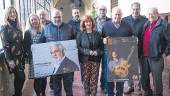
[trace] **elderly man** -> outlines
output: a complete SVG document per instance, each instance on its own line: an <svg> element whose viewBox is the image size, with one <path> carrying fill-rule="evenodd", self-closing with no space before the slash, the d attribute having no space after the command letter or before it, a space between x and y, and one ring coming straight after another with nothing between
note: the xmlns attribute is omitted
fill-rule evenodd
<svg viewBox="0 0 170 96"><path fill-rule="evenodd" d="M80 32L80 12L79 8L75 7L72 9L72 19L69 20L68 23L69 24L71 25L73 29L76 34Z"/></svg>
<svg viewBox="0 0 170 96"><path fill-rule="evenodd" d="M101 67L102 71L101 72L100 82L101 86L100 84L101 89L105 92L103 93L107 93L107 48L104 47L103 50ZM102 29L105 22L111 20L111 19L106 16L107 10L106 6L102 5L98 6L98 15L95 19L96 24L96 28L97 32L100 32L98 33L102 34Z"/></svg>
<svg viewBox="0 0 170 96"><path fill-rule="evenodd" d="M164 66L164 61L162 56L164 52L167 56L170 52L170 46L167 45L170 45L169 40L170 42L170 27L168 23L160 18L159 17L158 9L156 8L150 8L148 11L148 21L145 23L143 32L141 36L142 43L141 44L141 49L143 52L139 55L142 57L141 68L141 81L142 87L144 91L144 96L163 96L162 92L163 92L162 78L162 74ZM150 83L150 79L149 74L152 73L154 89L154 91L151 90Z"/></svg>
<svg viewBox="0 0 170 96"><path fill-rule="evenodd" d="M41 9L40 9L36 11L38 12L36 13L39 18L42 25L45 26L50 23L52 22L49 20L48 19L47 12L45 10Z"/></svg>
<svg viewBox="0 0 170 96"><path fill-rule="evenodd" d="M71 26L67 24L62 21L62 17L63 15L61 11L57 9L53 9L52 12L52 23L48 24L44 29L44 35L46 38L47 42L53 41L57 41L70 40L75 38L73 30ZM54 95L55 96L62 96L61 92L62 90L62 85L61 81L63 80L64 88L66 92L66 96L73 96L72 88L73 80L73 74L75 73L72 72L68 73L59 74L52 76L53 85Z"/></svg>
<svg viewBox="0 0 170 96"><path fill-rule="evenodd" d="M114 38L115 37L127 37L132 36L132 32L133 33L131 28L130 25L129 25L124 21L122 19L122 10L118 7L116 7L112 9L112 20L107 21L103 26L102 33L103 38L104 36L104 40L106 40L106 38L110 37ZM116 81L116 96L123 96L123 91L124 81ZM114 82L108 82L108 96L114 96ZM107 59L109 58L107 55ZM105 44L107 44L106 42Z"/></svg>
<svg viewBox="0 0 170 96"><path fill-rule="evenodd" d="M140 5L141 7L140 3L136 2L135 2L131 4L131 15L124 18L122 19L124 20L130 25L134 33L133 34L138 37L142 35L141 34L143 29L144 24L146 21L147 20L144 16L140 15ZM129 82L129 86L130 86L128 90L125 92L123 93L128 94L129 94L134 91L133 82L132 78ZM142 42L139 40L138 44L139 44ZM139 54L140 54L140 52L142 51L138 50Z"/></svg>

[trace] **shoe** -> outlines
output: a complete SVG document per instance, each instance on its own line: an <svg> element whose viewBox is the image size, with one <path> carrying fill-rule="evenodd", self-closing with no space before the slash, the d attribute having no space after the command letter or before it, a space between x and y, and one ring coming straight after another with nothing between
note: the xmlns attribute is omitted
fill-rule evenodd
<svg viewBox="0 0 170 96"><path fill-rule="evenodd" d="M133 92L134 92L134 88L129 88L128 91L127 91L123 93L127 95L130 94Z"/></svg>

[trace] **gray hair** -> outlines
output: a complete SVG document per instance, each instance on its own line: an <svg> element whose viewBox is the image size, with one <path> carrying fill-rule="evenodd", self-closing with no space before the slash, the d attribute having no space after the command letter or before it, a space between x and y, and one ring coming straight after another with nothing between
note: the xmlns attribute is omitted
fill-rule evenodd
<svg viewBox="0 0 170 96"><path fill-rule="evenodd" d="M59 43L56 43L50 46L50 51L52 47L58 47L60 51L60 53L61 51L64 57L65 53L65 49L63 45Z"/></svg>
<svg viewBox="0 0 170 96"><path fill-rule="evenodd" d="M139 2L135 2L131 4L131 7L135 5L139 6L140 9L140 5L141 6Z"/></svg>

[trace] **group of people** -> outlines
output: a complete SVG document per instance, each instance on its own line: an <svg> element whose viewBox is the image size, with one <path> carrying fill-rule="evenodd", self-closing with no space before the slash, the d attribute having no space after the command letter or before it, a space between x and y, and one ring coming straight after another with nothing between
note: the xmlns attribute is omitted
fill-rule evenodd
<svg viewBox="0 0 170 96"><path fill-rule="evenodd" d="M148 14L147 18L140 14L140 3L134 2L131 6L132 15L122 18L122 9L118 7L112 8L112 17L108 18L106 15L107 9L105 5L98 6L98 16L95 18L93 18L89 15L85 15L81 21L80 18L80 10L75 7L72 10L72 16L74 17L67 22L63 22L62 18L63 14L60 10L53 8L51 16L51 22L47 17L47 13L43 10L38 10L36 14L31 14L28 19L25 29L24 36L19 23L17 11L14 7L9 7L5 15L5 24L2 26L1 31L2 43L4 48L4 52L8 67L10 72L14 74L15 77L14 82L15 94L12 96L22 96L22 89L25 81L24 66L26 64L33 64L32 58L31 45L33 44L44 43L52 41L60 41L76 39L77 43L79 59L80 63L81 79L83 86L84 86L85 96L96 96L97 91L97 87L99 75L99 68L101 64L101 70L100 86L104 93L110 96L123 96L123 94L128 94L134 90L133 85L133 81L129 79L129 89L127 92L123 92L124 81L107 82L107 78L108 62L109 58L108 54L107 43L102 41L107 41L111 37L125 37L136 36L138 39L138 49L140 65L141 82L142 88L144 91L144 96L163 96L162 74L164 66L163 57L164 52L166 56L170 53L170 48L169 44L170 38L170 24L159 17L159 13L157 8L152 8L148 9ZM74 77L74 72L70 72L68 73L56 74L50 77L50 87L54 92L54 96L62 96L62 80L66 94L66 96L73 96L73 92L72 89ZM47 77L34 79L34 88L37 96L45 96L45 90L47 82ZM150 86L150 81L149 74L152 73L154 89L153 91ZM116 88L116 94L115 91L115 86Z"/></svg>

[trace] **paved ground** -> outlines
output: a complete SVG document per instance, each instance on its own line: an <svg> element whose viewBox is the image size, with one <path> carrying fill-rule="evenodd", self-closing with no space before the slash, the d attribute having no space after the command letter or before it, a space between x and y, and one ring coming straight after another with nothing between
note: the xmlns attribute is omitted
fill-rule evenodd
<svg viewBox="0 0 170 96"><path fill-rule="evenodd" d="M73 92L74 96L84 96L84 93L82 84L80 78L80 72L78 71L79 72L75 72L74 79L73 88ZM31 79L27 79L24 86L23 91L23 96L36 96L33 88L33 82L35 82ZM48 80L47 85L48 83L46 90L46 96L53 96L53 93L49 87L49 77ZM97 92L97 96L106 96L108 95L104 95L104 94L100 88L98 88ZM140 96L138 95L130 94L132 95L125 95L128 96ZM65 96L65 93L63 88L62 94L63 92L63 96ZM27 69L26 72L27 73L28 73ZM100 86L100 84L97 85Z"/></svg>

